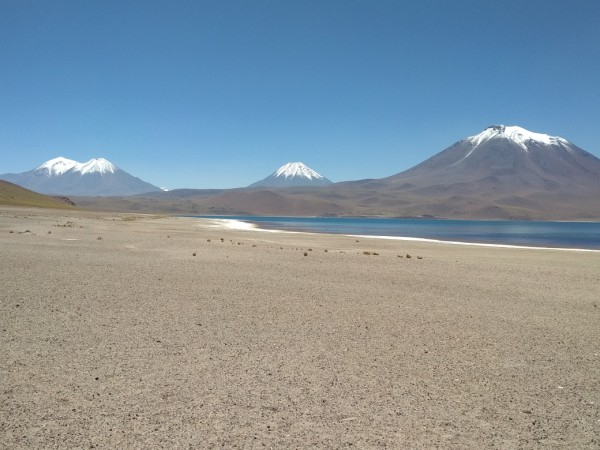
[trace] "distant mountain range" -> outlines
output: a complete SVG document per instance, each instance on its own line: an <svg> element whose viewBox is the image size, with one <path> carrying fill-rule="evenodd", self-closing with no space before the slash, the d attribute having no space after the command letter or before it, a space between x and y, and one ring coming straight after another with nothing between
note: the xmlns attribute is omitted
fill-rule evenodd
<svg viewBox="0 0 600 450"><path fill-rule="evenodd" d="M93 159L85 163L81 163L59 156L44 163L36 168L26 172L15 174L8 174L0 175L0 179L14 183L39 193L48 194L94 196L124 196L162 190L155 186L129 174L103 158Z"/></svg>
<svg viewBox="0 0 600 450"><path fill-rule="evenodd" d="M200 214L218 214L346 216L436 217L464 219L600 220L600 159L562 138L534 132L515 126L494 125L473 136L463 139L411 169L383 179L368 179L330 184L319 187L310 186L278 187L252 185L252 188L215 191L176 190L166 193L151 193L128 198L98 201L78 198L77 203L94 208Z"/></svg>
<svg viewBox="0 0 600 450"><path fill-rule="evenodd" d="M325 186L333 183L332 182L301 162L289 162L279 168L273 173L267 177L250 185L249 188L258 187L286 187L309 186Z"/></svg>
<svg viewBox="0 0 600 450"><path fill-rule="evenodd" d="M190 214L246 214L251 215L432 217L466 219L581 220L600 220L600 159L563 138L529 131L517 126L493 125L475 135L463 139L409 170L384 178L332 183L324 177L301 163L287 163L268 177L245 188L204 190L182 189L163 192L155 186L144 184L137 190L138 194L127 197L134 189L122 194L115 194L116 190L95 190L90 194L80 194L74 201L80 206L109 210ZM39 188L46 180L67 175L74 177L64 181L72 184L88 175L107 176L119 170L105 160L93 160L84 164L58 158L20 176L29 181L30 189L40 192ZM54 188L44 192L74 195L67 185L62 185L62 189ZM117 197L91 198L92 195L121 195Z"/></svg>

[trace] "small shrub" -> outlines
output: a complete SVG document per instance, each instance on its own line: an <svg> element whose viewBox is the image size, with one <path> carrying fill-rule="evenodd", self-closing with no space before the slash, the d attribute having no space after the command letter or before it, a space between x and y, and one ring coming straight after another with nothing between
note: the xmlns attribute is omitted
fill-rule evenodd
<svg viewBox="0 0 600 450"><path fill-rule="evenodd" d="M409 254L407 254L406 257L408 259L412 258L413 257Z"/></svg>
<svg viewBox="0 0 600 450"><path fill-rule="evenodd" d="M70 221L68 221L64 224L57 224L53 226L60 227L71 227L71 228L75 227L75 223Z"/></svg>
<svg viewBox="0 0 600 450"><path fill-rule="evenodd" d="M304 254L303 254L305 257L308 256L308 252L304 252Z"/></svg>
<svg viewBox="0 0 600 450"><path fill-rule="evenodd" d="M196 252L193 252L193 253L194 258L197 254Z"/></svg>
<svg viewBox="0 0 600 450"><path fill-rule="evenodd" d="M211 242L211 239L207 239L207 242Z"/></svg>

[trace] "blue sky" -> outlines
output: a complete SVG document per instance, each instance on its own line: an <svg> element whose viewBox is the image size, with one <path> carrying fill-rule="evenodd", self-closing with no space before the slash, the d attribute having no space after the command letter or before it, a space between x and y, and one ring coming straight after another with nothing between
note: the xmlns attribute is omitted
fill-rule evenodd
<svg viewBox="0 0 600 450"><path fill-rule="evenodd" d="M172 188L224 188L244 186L264 177L288 161L302 161L334 181L383 177L406 170L464 137L472 135L493 124L519 125L532 131L562 136L600 157L600 2L596 0L504 0L336 1L332 0L158 1L56 1L0 0L0 173L27 171L56 155L82 161L102 156L130 173L156 185Z"/></svg>

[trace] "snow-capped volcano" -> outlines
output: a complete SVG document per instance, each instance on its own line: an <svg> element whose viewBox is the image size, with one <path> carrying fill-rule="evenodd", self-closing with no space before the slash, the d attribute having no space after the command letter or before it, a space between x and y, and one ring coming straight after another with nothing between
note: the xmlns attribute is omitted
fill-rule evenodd
<svg viewBox="0 0 600 450"><path fill-rule="evenodd" d="M57 157L45 162L33 170L17 174L8 174L0 175L1 179L12 182L26 188L40 193L51 194L88 196L120 196L138 194L160 190L161 189L129 174L107 160L103 158L91 159L84 163L62 157Z"/></svg>
<svg viewBox="0 0 600 450"><path fill-rule="evenodd" d="M474 217L550 217L561 218L594 216L600 209L598 200L600 193L600 159L580 148L562 137L529 131L517 126L494 125L473 136L466 137L421 163L408 170L381 180L378 189L391 191L413 201L416 205L410 210L410 214L452 215L456 216L470 214Z"/></svg>
<svg viewBox="0 0 600 450"><path fill-rule="evenodd" d="M249 187L280 187L303 186L321 186L331 184L332 182L309 167L301 162L289 162L277 169L274 173L263 179L250 185Z"/></svg>
<svg viewBox="0 0 600 450"><path fill-rule="evenodd" d="M469 137L465 140L475 145L475 147L492 139L497 139L501 138L509 140L516 143L525 150L527 151L529 143L535 143L547 145L563 144L567 145L571 144L567 140L557 136L552 136L545 134L532 132L521 127L515 126L494 125L487 128L477 135Z"/></svg>
<svg viewBox="0 0 600 450"><path fill-rule="evenodd" d="M494 125L487 128L480 133L457 142L448 148L409 170L392 178L403 178L407 175L423 177L437 183L448 178L463 182L493 176L506 176L510 174L515 177L533 182L537 179L549 180L553 177L594 177L600 175L600 168L598 159L561 137L529 131L517 126Z"/></svg>

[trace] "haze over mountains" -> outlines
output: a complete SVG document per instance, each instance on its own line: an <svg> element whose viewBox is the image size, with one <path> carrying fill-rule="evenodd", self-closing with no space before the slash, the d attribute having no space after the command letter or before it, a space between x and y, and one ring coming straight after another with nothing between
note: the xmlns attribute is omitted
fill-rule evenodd
<svg viewBox="0 0 600 450"><path fill-rule="evenodd" d="M160 190L160 188L131 175L103 158L93 159L85 163L80 163L63 157L59 157L50 160L29 171L17 174L8 174L0 175L0 179L14 183L39 193L48 194L94 196L124 196Z"/></svg>

